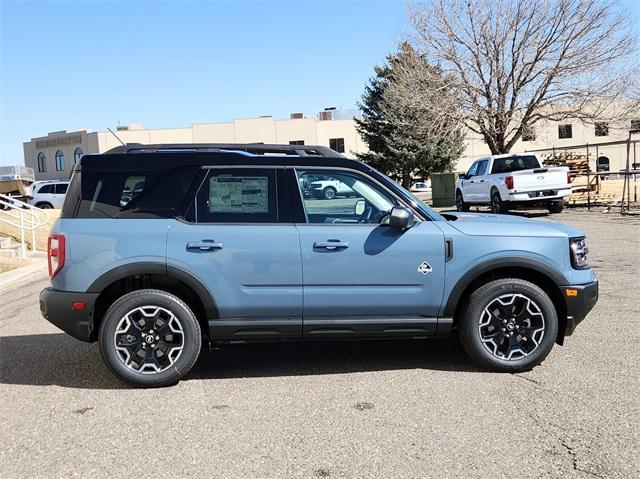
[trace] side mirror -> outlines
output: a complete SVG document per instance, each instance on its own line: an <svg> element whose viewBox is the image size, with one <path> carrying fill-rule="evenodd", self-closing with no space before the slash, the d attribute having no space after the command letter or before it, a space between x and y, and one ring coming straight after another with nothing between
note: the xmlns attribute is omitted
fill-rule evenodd
<svg viewBox="0 0 640 479"><path fill-rule="evenodd" d="M402 230L406 229L413 225L413 220L414 216L412 211L405 207L395 206L391 211L389 215L389 219L388 223L390 227L397 229Z"/></svg>
<svg viewBox="0 0 640 479"><path fill-rule="evenodd" d="M360 216L364 213L366 205L365 200L361 199L357 200L354 206L354 215Z"/></svg>
<svg viewBox="0 0 640 479"><path fill-rule="evenodd" d="M462 173L460 174L459 175L459 179L463 180L467 179L467 177L466 173Z"/></svg>

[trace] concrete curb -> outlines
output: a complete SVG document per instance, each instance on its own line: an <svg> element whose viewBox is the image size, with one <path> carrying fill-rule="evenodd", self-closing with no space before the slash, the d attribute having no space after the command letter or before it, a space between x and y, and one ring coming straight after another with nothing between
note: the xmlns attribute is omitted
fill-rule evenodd
<svg viewBox="0 0 640 479"><path fill-rule="evenodd" d="M35 262L0 274L0 289L9 286L17 281L35 273L46 271L47 265L46 258L39 259Z"/></svg>

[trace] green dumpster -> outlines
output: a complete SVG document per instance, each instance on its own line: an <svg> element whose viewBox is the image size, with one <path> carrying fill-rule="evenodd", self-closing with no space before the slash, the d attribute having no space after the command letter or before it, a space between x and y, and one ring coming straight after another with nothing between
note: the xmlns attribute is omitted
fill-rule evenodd
<svg viewBox="0 0 640 479"><path fill-rule="evenodd" d="M455 206L455 186L459 173L455 172L446 172L448 173L432 174L431 176L432 194L432 206L437 207L448 207Z"/></svg>

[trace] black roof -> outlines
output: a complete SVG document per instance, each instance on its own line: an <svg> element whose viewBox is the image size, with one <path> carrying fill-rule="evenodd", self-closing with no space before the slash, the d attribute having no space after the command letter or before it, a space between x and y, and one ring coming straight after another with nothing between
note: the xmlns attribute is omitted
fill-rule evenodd
<svg viewBox="0 0 640 479"><path fill-rule="evenodd" d="M162 170L167 170L183 166L234 165L312 166L343 167L367 171L371 169L368 165L346 157L325 146L300 145L226 144L172 144L152 145L128 144L110 150L101 154L87 154L76 164L76 170Z"/></svg>

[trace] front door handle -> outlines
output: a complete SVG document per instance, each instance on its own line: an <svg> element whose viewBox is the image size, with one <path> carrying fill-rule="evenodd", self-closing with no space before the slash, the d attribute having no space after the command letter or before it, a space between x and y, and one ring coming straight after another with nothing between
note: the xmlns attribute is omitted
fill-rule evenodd
<svg viewBox="0 0 640 479"><path fill-rule="evenodd" d="M223 248L223 242L216 242L213 240L203 240L198 242L191 242L187 243L186 248L188 250L195 250L204 251L219 250Z"/></svg>
<svg viewBox="0 0 640 479"><path fill-rule="evenodd" d="M330 250L345 249L349 247L349 242L342 242L338 240L331 239L326 241L318 241L314 242L313 247L315 249L325 249Z"/></svg>

